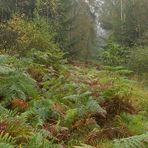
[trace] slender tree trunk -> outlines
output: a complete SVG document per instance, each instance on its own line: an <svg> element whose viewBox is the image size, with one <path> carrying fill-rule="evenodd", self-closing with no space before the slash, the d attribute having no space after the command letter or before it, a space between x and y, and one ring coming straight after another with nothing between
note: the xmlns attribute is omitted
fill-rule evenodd
<svg viewBox="0 0 148 148"><path fill-rule="evenodd" d="M47 6L47 24L48 24L49 12L48 3Z"/></svg>
<svg viewBox="0 0 148 148"><path fill-rule="evenodd" d="M121 21L123 21L123 0L121 0Z"/></svg>

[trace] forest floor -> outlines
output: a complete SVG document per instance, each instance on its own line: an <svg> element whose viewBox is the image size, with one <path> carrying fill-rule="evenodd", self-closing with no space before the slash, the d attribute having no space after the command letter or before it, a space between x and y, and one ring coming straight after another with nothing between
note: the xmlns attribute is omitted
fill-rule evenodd
<svg viewBox="0 0 148 148"><path fill-rule="evenodd" d="M18 75L17 71L8 65L3 72L6 75L1 74L4 86L1 90L5 90L7 87L7 94L5 93L1 96L0 119L1 119L0 126L1 135L0 140L10 146L14 147L18 146L26 148L41 148L66 147L70 148L72 147L87 148L91 147L106 148L117 148L121 147L125 148L128 143L131 148L135 148L135 145L143 145L147 144L148 136L146 132L148 129L148 105L147 101L148 97L148 92L140 83L130 79L132 72L121 67L115 67L115 68L96 65L79 63L73 62L72 64L62 65L59 72L57 72L52 69L35 66L30 66L25 69L25 73L28 73L31 77L27 76L22 73ZM4 76L6 79L8 74L10 83L8 81L4 81ZM14 97L18 93L20 97ZM7 138L5 134L9 134ZM32 87L35 84L36 88ZM25 94L28 97L24 97Z"/></svg>

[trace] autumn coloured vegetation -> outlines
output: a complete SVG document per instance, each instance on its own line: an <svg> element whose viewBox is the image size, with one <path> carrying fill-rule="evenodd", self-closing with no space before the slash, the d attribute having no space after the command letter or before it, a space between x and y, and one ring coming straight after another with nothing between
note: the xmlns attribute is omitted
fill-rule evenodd
<svg viewBox="0 0 148 148"><path fill-rule="evenodd" d="M127 3L123 1L111 0L103 0L100 20L105 29L111 31L102 47L98 46L99 42L95 33L95 20L89 6L94 4L95 0L88 3L82 0L78 1L64 0L26 0L22 1L18 0L0 0L0 148L148 148L148 107L147 74L148 70L147 66L148 58L148 37L146 33L148 29L145 24L148 22L145 19L147 16L145 12L148 5L147 0L131 0ZM133 7L131 17L134 19L136 30L132 29L133 22L129 18L129 9L130 3ZM108 15L113 16L111 21ZM134 18L136 8L138 11ZM143 9L137 7L143 5ZM140 14L145 14L142 18ZM120 26L123 22L123 28ZM126 19L122 16L127 16Z"/></svg>

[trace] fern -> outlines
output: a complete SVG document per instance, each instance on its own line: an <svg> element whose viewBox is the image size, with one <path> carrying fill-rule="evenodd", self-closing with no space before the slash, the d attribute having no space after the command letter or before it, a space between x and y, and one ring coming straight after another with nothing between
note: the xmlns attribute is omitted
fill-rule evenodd
<svg viewBox="0 0 148 148"><path fill-rule="evenodd" d="M15 142L16 142L14 138L11 137L8 133L4 134L5 133L0 133L0 147L3 148L14 148Z"/></svg>
<svg viewBox="0 0 148 148"><path fill-rule="evenodd" d="M133 71L123 68L125 67L119 66L114 67L108 66L104 66L104 69L109 71L112 72L117 73L115 74L125 75L129 75L133 73Z"/></svg>
<svg viewBox="0 0 148 148"><path fill-rule="evenodd" d="M66 115L65 118L66 122L71 123L75 120L75 119L80 118L87 114L88 113L94 112L106 114L106 111L99 105L97 101L93 99L94 98L90 96L90 92L84 92L84 93L76 95L72 95L70 96L64 97L64 99L69 100L72 105L73 108L68 110Z"/></svg>
<svg viewBox="0 0 148 148"><path fill-rule="evenodd" d="M54 119L58 119L59 113L55 111L52 107L54 102L49 99L41 98L43 99L37 100L31 100L29 106L28 105L28 110L23 113L20 114L19 119L20 119L28 123L34 127L43 126L43 125L47 120L51 118Z"/></svg>
<svg viewBox="0 0 148 148"><path fill-rule="evenodd" d="M79 113L78 115L78 110L76 109L70 109L66 112L65 121L67 124L67 125L71 125L74 121L76 118L77 120Z"/></svg>
<svg viewBox="0 0 148 148"><path fill-rule="evenodd" d="M94 147L89 145L83 144L80 145L82 146L74 146L74 148L94 148Z"/></svg>
<svg viewBox="0 0 148 148"><path fill-rule="evenodd" d="M21 143L23 141L27 141L33 134L33 130L31 126L29 124L25 123L25 121L20 119L19 116L15 116L17 117L7 117L1 118L1 122L3 126L4 123L4 128L2 128L2 131L9 134L11 136L15 138L17 142L17 143Z"/></svg>
<svg viewBox="0 0 148 148"><path fill-rule="evenodd" d="M79 116L83 116L85 113L90 112L95 112L106 113L106 111L100 106L96 100L94 100L94 98L89 95L92 93L88 92L84 92L84 93L76 95L74 95L68 96L63 98L66 99L67 99L73 103L73 107L77 108Z"/></svg>
<svg viewBox="0 0 148 148"><path fill-rule="evenodd" d="M145 134L133 136L128 138L118 139L120 140L114 140L114 147L116 148L120 148L118 147L123 148L147 148L148 146L148 133L145 133Z"/></svg>
<svg viewBox="0 0 148 148"><path fill-rule="evenodd" d="M1 55L0 56L0 61L3 61L0 64L0 96L4 99L3 102L5 104L9 103L9 101L13 98L17 98L26 99L30 97L36 98L38 97L36 87L35 81L28 75L20 70L21 69L16 69L15 67L10 64L11 63L9 57L7 60L7 56Z"/></svg>
<svg viewBox="0 0 148 148"><path fill-rule="evenodd" d="M13 110L14 111L7 109L1 105L0 106L0 119L12 117L15 117L17 115L17 111Z"/></svg>
<svg viewBox="0 0 148 148"><path fill-rule="evenodd" d="M33 136L30 140L30 141L27 146L27 147L34 148L58 148L59 146L55 144L54 144L46 139L46 138L41 135L43 134L38 133L37 134Z"/></svg>
<svg viewBox="0 0 148 148"><path fill-rule="evenodd" d="M16 148L14 146L7 143L0 143L0 147L3 148Z"/></svg>
<svg viewBox="0 0 148 148"><path fill-rule="evenodd" d="M27 99L27 97L32 97L30 96L35 97L36 95L36 91L34 86L34 82L30 77L25 74L18 73L20 72L18 71L14 71L16 72L9 73L4 76L1 76L0 79L0 86L1 84L0 92L1 96L4 96L6 98L14 98L19 97L17 98Z"/></svg>

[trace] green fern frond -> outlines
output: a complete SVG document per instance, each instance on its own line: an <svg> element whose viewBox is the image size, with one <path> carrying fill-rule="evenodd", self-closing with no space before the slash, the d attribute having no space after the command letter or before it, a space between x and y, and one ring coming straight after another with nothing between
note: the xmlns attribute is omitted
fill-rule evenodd
<svg viewBox="0 0 148 148"><path fill-rule="evenodd" d="M94 148L94 147L89 145L83 144L80 145L82 146L74 146L74 148Z"/></svg>
<svg viewBox="0 0 148 148"><path fill-rule="evenodd" d="M4 145L5 143L8 147L9 144L10 147L14 147L10 145L14 145L16 141L14 140L16 139L12 138L7 132L6 134L2 132L1 134L0 132L0 144L3 144ZM0 146L1 148L1 145Z"/></svg>
<svg viewBox="0 0 148 148"><path fill-rule="evenodd" d="M79 114L78 113L78 109L69 109L66 113L65 117L65 121L67 125L71 125L74 121L76 119L77 119Z"/></svg>
<svg viewBox="0 0 148 148"><path fill-rule="evenodd" d="M9 132L11 136L12 134L13 136L25 139L29 139L30 137L33 133L32 129L29 125L22 121L14 118L11 120L9 119L7 122L8 127L7 128L7 132Z"/></svg>
<svg viewBox="0 0 148 148"><path fill-rule="evenodd" d="M14 146L7 143L0 143L0 148L16 148Z"/></svg>
<svg viewBox="0 0 148 148"><path fill-rule="evenodd" d="M33 135L33 130L31 126L24 121L18 118L20 117L18 116L14 117L9 117L1 118L1 123L4 124L5 128L3 130L4 132L9 134L11 136L15 138L17 142L26 141Z"/></svg>
<svg viewBox="0 0 148 148"><path fill-rule="evenodd" d="M14 61L15 58L11 56L5 54L1 54L3 55L0 55L0 63L3 64L8 64L13 61Z"/></svg>
<svg viewBox="0 0 148 148"><path fill-rule="evenodd" d="M63 99L65 99L69 100L72 104L73 108L72 108L68 110L67 110L65 118L66 124L67 122L70 126L70 124L73 123L74 120L82 117L88 113L94 112L106 114L106 112L99 104L94 98L89 96L91 94L88 92L83 93L78 95L74 95L68 96Z"/></svg>
<svg viewBox="0 0 148 148"><path fill-rule="evenodd" d="M147 148L148 146L148 133L145 133L145 134L133 136L128 138L118 139L120 140L114 140L114 147L117 148Z"/></svg>
<svg viewBox="0 0 148 148"><path fill-rule="evenodd" d="M53 101L49 100L51 99L46 99L42 98L42 99L35 100L35 99L30 101L29 103L28 110L26 112L22 113L21 113L19 118L24 120L34 127L42 126L49 118L52 118L57 119L58 117L58 112L55 111L52 106L53 106Z"/></svg>
<svg viewBox="0 0 148 148"><path fill-rule="evenodd" d="M44 137L43 138L42 134L38 133L37 134L33 136L27 146L27 147L32 148L58 148L59 146L55 144L54 144L48 140Z"/></svg>
<svg viewBox="0 0 148 148"><path fill-rule="evenodd" d="M23 99L27 98L28 97L37 97L37 91L35 87L36 87L35 81L20 68L16 66L18 64L19 66L20 61L14 57L6 55L0 55L0 96L2 96L5 98L19 97ZM22 64L23 66L23 63Z"/></svg>
<svg viewBox="0 0 148 148"><path fill-rule="evenodd" d="M1 105L0 106L0 119L9 118L10 117L14 117L18 114L17 111L13 110L6 109L6 108Z"/></svg>
<svg viewBox="0 0 148 148"><path fill-rule="evenodd" d="M76 95L72 95L70 96L64 97L64 99L68 99L70 101L74 102L73 105L74 106L78 109L78 113L81 117L82 116L86 113L89 112L97 112L106 113L106 112L98 103L93 97L90 97L90 94L92 93L88 92L84 92L84 93Z"/></svg>
<svg viewBox="0 0 148 148"><path fill-rule="evenodd" d="M37 93L35 81L28 75L24 73L23 73L18 70L5 66L0 66L0 96L1 96L6 100L3 100L4 103L8 103L12 98L17 98L26 99L30 97L35 98L36 98L38 97L38 93Z"/></svg>

